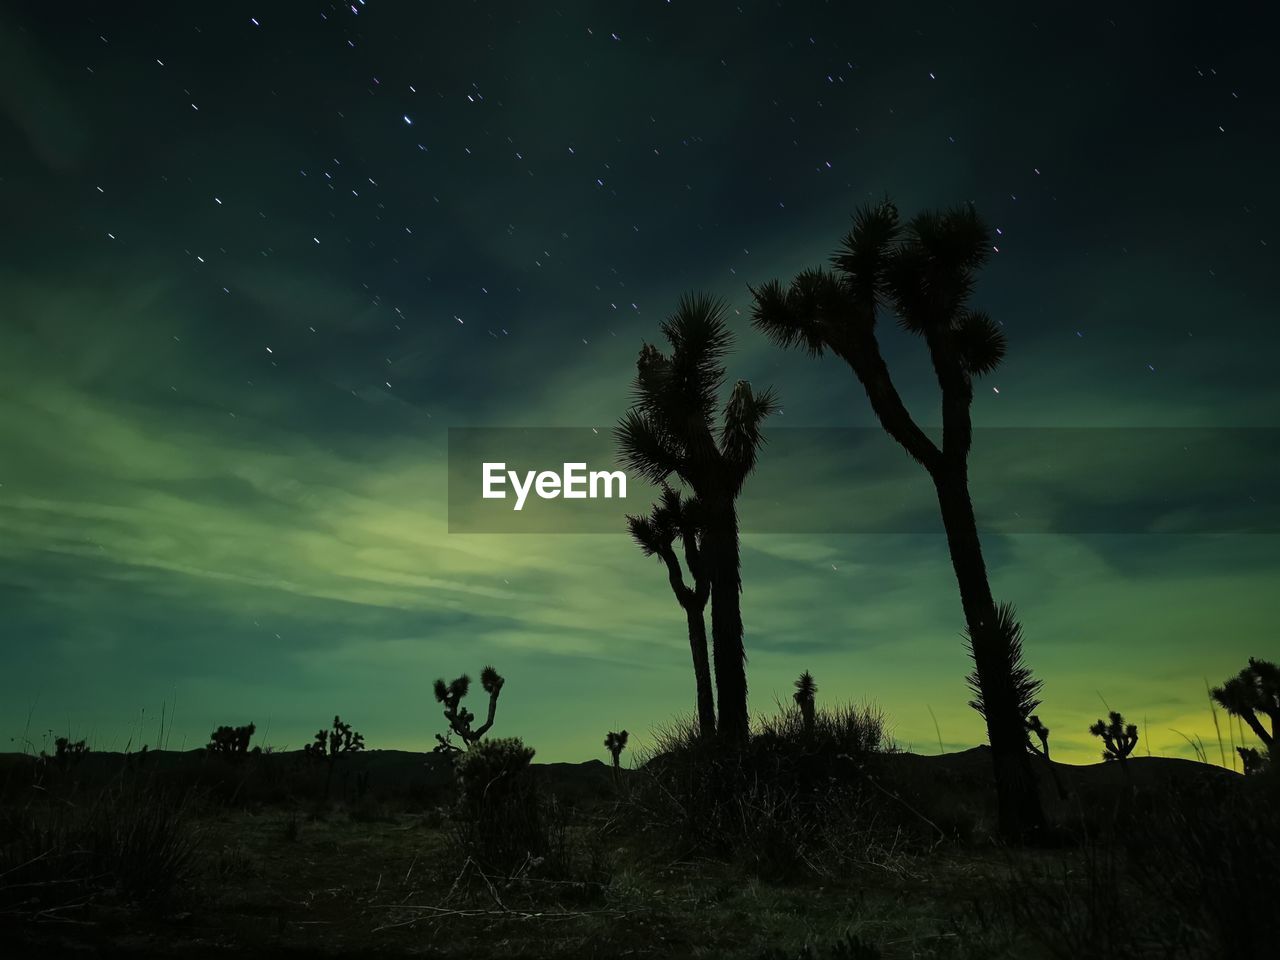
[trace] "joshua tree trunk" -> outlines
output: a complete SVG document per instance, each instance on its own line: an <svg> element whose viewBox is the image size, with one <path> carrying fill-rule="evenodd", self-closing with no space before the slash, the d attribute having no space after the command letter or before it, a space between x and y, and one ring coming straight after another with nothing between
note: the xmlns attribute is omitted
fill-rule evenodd
<svg viewBox="0 0 1280 960"><path fill-rule="evenodd" d="M1000 640L988 628L997 622L996 606L991 593L965 472L953 471L950 476L940 473L935 478L939 504L968 629L973 644L975 668L979 680L995 774L1000 827L1004 836L1025 839L1042 833L1045 824L1037 786L1026 745L1025 718L1020 715L1008 668L1008 658L991 644Z"/></svg>
<svg viewBox="0 0 1280 960"><path fill-rule="evenodd" d="M719 710L719 734L727 743L744 743L748 736L747 684L740 600L741 589L739 548L736 512L731 502L714 507L708 523L712 618L712 644L717 702Z"/></svg>
<svg viewBox="0 0 1280 960"><path fill-rule="evenodd" d="M709 737L714 735L716 727L715 710L708 654L705 623L702 608L694 609L691 604L686 610L690 645L695 675L699 731L702 737Z"/></svg>
<svg viewBox="0 0 1280 960"><path fill-rule="evenodd" d="M805 699L798 703L802 716L803 727L805 738L813 738L815 723L815 709L813 701Z"/></svg>

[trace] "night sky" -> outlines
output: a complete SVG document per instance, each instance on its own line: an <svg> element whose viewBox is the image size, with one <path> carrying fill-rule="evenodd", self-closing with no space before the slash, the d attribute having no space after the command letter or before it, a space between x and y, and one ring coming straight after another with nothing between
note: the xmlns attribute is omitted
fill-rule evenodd
<svg viewBox="0 0 1280 960"><path fill-rule="evenodd" d="M971 201L1000 233L975 300L1005 326L1011 355L979 388L973 414L980 427L1276 428L1278 415L1276 283L1280 98L1274 68L1274 28L1245 6L1124 4L409 3L368 3L0 4L0 732L16 746L65 732L105 749L156 742L162 706L173 746L198 747L216 724L255 721L268 743L296 748L338 711L376 747L427 749L442 723L429 683L493 662L507 678L494 734L521 735L547 760L598 757L606 729L646 730L693 706L685 623L658 566L616 535L448 533L445 459L448 427L611 427L627 406L636 353L685 290L715 292L740 311L731 375L777 387L785 408L769 428L872 426L864 395L843 364L780 353L748 325L749 285L825 261L859 205L889 194L904 212ZM986 544L995 596L1017 604L1059 757L1097 759L1086 726L1110 705L1147 727L1142 751L1187 755L1183 734L1216 742L1204 687L1277 650L1276 533L1230 534L1120 519L1109 532L988 533ZM752 534L744 516L743 602L753 710L769 710L803 668L816 674L820 700L875 700L902 745L929 751L959 749L982 741L981 720L968 708L959 600L940 534ZM1167 472L1140 461L1104 471L1078 452L1036 467L1038 480L1121 505L1156 496ZM887 328L886 351L917 419L935 425L937 398L922 346ZM833 479L850 511L874 515L884 494L871 477L841 470Z"/></svg>

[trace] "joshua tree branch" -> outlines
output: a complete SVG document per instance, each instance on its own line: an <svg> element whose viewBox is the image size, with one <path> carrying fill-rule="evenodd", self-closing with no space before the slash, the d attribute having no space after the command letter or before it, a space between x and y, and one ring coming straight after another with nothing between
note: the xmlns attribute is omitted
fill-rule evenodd
<svg viewBox="0 0 1280 960"><path fill-rule="evenodd" d="M694 591L685 584L682 569L672 545L668 543L658 552L666 566L671 587L682 608L688 609L694 598Z"/></svg>
<svg viewBox="0 0 1280 960"><path fill-rule="evenodd" d="M832 351L846 361L862 384L875 414L887 433L905 449L909 455L932 473L939 467L942 455L938 448L915 422L896 389L874 333L869 329L852 337L850 342L831 343Z"/></svg>
<svg viewBox="0 0 1280 960"><path fill-rule="evenodd" d="M1268 733L1252 709L1240 710L1238 714L1252 730L1262 743L1270 749L1275 745L1275 735ZM1274 731L1277 718L1273 717L1272 722Z"/></svg>

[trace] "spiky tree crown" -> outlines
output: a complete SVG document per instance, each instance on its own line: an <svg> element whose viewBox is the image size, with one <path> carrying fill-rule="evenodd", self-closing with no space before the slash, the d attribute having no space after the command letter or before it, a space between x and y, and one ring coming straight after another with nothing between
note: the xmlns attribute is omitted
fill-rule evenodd
<svg viewBox="0 0 1280 960"><path fill-rule="evenodd" d="M975 635L965 631L966 641L975 664L974 670L967 676L966 681L973 695L969 705L985 718L989 707L988 698L998 697L1010 704L1025 723L1041 702L1038 697L1043 682L1034 678L1023 657L1021 626L1016 618L1016 612L1012 604L1003 603L998 606L995 621ZM999 689L985 689L980 679L983 674L1000 682Z"/></svg>
<svg viewBox="0 0 1280 960"><path fill-rule="evenodd" d="M805 670L794 683L796 692L792 695L797 704L813 702L816 694L816 683L811 673Z"/></svg>
<svg viewBox="0 0 1280 960"><path fill-rule="evenodd" d="M772 389L757 394L745 380L736 383L724 408L718 438L713 430L720 394L727 378L723 362L734 340L725 320L726 305L716 298L696 294L683 297L675 314L662 323L661 330L671 348L669 355L649 343L640 350L633 387L633 405L615 431L626 467L654 483L664 483L673 473L678 475L702 497L712 494L736 496L754 466L762 440L761 422L778 407Z"/></svg>
<svg viewBox="0 0 1280 960"><path fill-rule="evenodd" d="M603 743L612 755L616 756L626 748L629 736L628 731L624 730L617 732L609 731Z"/></svg>
<svg viewBox="0 0 1280 960"><path fill-rule="evenodd" d="M491 695L495 695L500 692L506 680L497 673L496 669L491 666L485 666L481 673L481 684L486 693Z"/></svg>
<svg viewBox="0 0 1280 960"><path fill-rule="evenodd" d="M1234 713L1241 713L1248 710L1270 714L1280 711L1280 667L1269 661L1251 657L1246 667L1240 673L1212 691L1213 698L1225 708Z"/></svg>
<svg viewBox="0 0 1280 960"><path fill-rule="evenodd" d="M854 216L853 227L831 260L834 270L814 269L803 271L786 288L775 280L751 289L754 298L753 323L782 347L800 347L816 357L829 350L846 353L854 341L874 328L878 307L893 308L902 327L915 335L934 337L939 348L950 353L970 376L983 376L997 369L1006 354L1006 341L999 327L986 314L967 308L977 272L991 253L990 230L970 205L920 214L904 225L894 204L887 201L861 208Z"/></svg>

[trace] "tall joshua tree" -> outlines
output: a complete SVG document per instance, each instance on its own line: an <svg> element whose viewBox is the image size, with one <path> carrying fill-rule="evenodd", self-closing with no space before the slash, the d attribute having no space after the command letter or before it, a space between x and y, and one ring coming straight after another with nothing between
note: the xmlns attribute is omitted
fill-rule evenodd
<svg viewBox="0 0 1280 960"><path fill-rule="evenodd" d="M748 735L747 688L740 600L741 578L736 500L756 462L763 439L761 423L777 406L772 389L756 395L747 381L736 382L723 409L718 430L716 422L726 373L723 361L734 340L725 322L724 302L702 294L682 297L676 312L660 328L671 349L669 356L647 343L640 352L634 386L634 404L615 430L626 466L656 484L677 475L698 499L703 523L702 551L710 584L712 611L712 640L719 734L727 743L741 743Z"/></svg>
<svg viewBox="0 0 1280 960"><path fill-rule="evenodd" d="M1043 827L1044 819L1026 747L1026 687L1020 691L1015 672L1024 668L1011 629L1017 624L998 610L990 589L969 489L968 462L972 436L973 379L994 371L1005 355L1004 335L987 315L968 306L976 274L991 250L988 228L970 207L922 214L902 225L896 207L888 201L860 210L841 248L832 259L834 270L812 269L799 274L786 288L774 280L754 290L754 325L783 347L801 347L817 358L829 352L845 361L861 384L882 427L929 474L936 491L972 648L978 692L993 755L1002 833L1011 838L1030 836ZM924 339L941 393L942 439L937 445L911 417L892 379L877 336L877 317L888 307L904 329Z"/></svg>
<svg viewBox="0 0 1280 960"><path fill-rule="evenodd" d="M627 522L632 537L645 555L659 557L666 567L671 588L686 616L695 677L697 710L700 734L705 738L715 733L715 712L704 616L704 610L710 594L710 580L702 557L701 542L703 535L700 503L695 499L684 499L678 491L664 485L662 497L647 516L627 515ZM685 583L684 572L674 546L678 538L681 543L692 586Z"/></svg>

